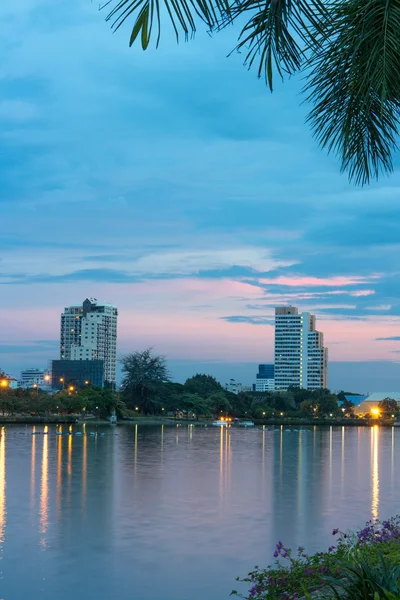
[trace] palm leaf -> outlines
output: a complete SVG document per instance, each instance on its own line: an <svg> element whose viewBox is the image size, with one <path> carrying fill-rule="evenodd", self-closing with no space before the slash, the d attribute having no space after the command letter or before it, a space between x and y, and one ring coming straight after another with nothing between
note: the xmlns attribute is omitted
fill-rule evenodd
<svg viewBox="0 0 400 600"><path fill-rule="evenodd" d="M343 170L348 171L350 179L362 184L368 183L371 178L378 178L381 171L391 172L392 168L392 153L395 148L399 122L400 92L400 6L397 1L389 0L336 0L332 6L332 20L325 30L327 36L321 42L322 48L311 57L307 84L308 98L314 105L308 117L316 137L322 146L340 155Z"/></svg>
<svg viewBox="0 0 400 600"><path fill-rule="evenodd" d="M156 46L159 44L161 32L161 16L164 12L168 17L175 32L177 42L182 31L185 39L196 32L196 18L202 20L209 29L213 28L222 17L226 18L230 11L229 0L121 0L117 2L114 0L110 0L100 8L114 5L105 19L111 22L112 29L117 30L129 19L135 19L131 30L130 47L140 36L142 48L147 49L151 39L153 27L157 27Z"/></svg>
<svg viewBox="0 0 400 600"><path fill-rule="evenodd" d="M250 18L240 33L239 40L236 50L241 51L246 49L245 62L250 68L258 61L258 77L264 76L271 92L273 88L273 73L274 67L282 79L284 73L292 74L300 69L304 58L310 48L320 45L320 40L324 39L326 25L329 21L329 14L322 0L267 0L261 3L257 0L245 0L234 5L231 9L229 16L231 22L245 13L250 12Z"/></svg>

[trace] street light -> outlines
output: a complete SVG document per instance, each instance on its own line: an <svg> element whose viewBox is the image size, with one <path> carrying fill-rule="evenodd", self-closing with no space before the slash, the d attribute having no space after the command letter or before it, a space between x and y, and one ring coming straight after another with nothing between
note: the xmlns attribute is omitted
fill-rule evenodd
<svg viewBox="0 0 400 600"><path fill-rule="evenodd" d="M262 414L263 414L264 417L266 414L265 410Z"/></svg>
<svg viewBox="0 0 400 600"><path fill-rule="evenodd" d="M87 381L86 379L84 383L86 384L84 385L86 385L90 384L89 383L88 379Z"/></svg>
<svg viewBox="0 0 400 600"><path fill-rule="evenodd" d="M69 392L73 392L75 388L73 388L75 387L71 385L70 387L69 385Z"/></svg>
<svg viewBox="0 0 400 600"><path fill-rule="evenodd" d="M4 379L0 382L1 387L5 388L9 386L9 384L8 380Z"/></svg>

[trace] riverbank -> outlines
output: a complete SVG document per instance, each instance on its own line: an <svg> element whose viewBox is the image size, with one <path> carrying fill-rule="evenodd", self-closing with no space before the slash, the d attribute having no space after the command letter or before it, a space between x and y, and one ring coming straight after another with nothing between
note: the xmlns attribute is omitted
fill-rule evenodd
<svg viewBox="0 0 400 600"><path fill-rule="evenodd" d="M256 428L282 427L289 428L296 428L316 426L321 427L370 427L378 425L382 427L392 427L396 424L392 420L370 419L306 419L276 418L277 419L259 420L256 419L252 420ZM83 418L79 415L26 415L0 416L0 424L76 424L81 425L85 424L98 426L111 424L107 419L87 418ZM178 419L152 415L150 416L141 416L123 419L118 419L117 425L166 426L185 426L190 425L196 427L211 427L215 419L204 420ZM238 427L238 425L232 422L231 427Z"/></svg>

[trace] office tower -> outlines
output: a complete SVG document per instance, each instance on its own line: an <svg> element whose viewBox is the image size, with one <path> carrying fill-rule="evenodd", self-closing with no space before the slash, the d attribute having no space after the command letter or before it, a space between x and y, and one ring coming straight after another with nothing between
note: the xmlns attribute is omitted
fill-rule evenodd
<svg viewBox="0 0 400 600"><path fill-rule="evenodd" d="M253 386L253 391L259 392L274 391L275 389L274 368L274 364L261 364L257 367L259 368L258 372L256 376L256 382Z"/></svg>
<svg viewBox="0 0 400 600"><path fill-rule="evenodd" d="M300 313L296 307L276 307L275 312L275 390L286 390L292 386L297 388L316 389L328 388L328 351L323 344L323 334L315 329L316 323L316 317L308 312Z"/></svg>
<svg viewBox="0 0 400 600"><path fill-rule="evenodd" d="M104 362L104 381L114 385L116 381L116 359L117 325L118 310L113 304L101 303L93 298L85 300L82 305L67 306L61 316L60 349L60 360L79 360L100 360Z"/></svg>

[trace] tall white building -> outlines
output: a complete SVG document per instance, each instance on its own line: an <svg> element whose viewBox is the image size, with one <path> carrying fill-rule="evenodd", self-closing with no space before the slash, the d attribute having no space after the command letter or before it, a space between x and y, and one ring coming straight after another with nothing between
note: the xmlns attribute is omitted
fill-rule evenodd
<svg viewBox="0 0 400 600"><path fill-rule="evenodd" d="M291 386L308 389L317 389L328 388L328 351L323 344L323 333L315 330L316 322L315 316L307 312L299 313L297 307L276 307L275 313L275 390L286 390Z"/></svg>
<svg viewBox="0 0 400 600"><path fill-rule="evenodd" d="M85 300L82 305L67 306L61 316L60 347L60 360L104 360L104 380L115 385L116 379L116 355L118 310L113 304L101 303L93 298Z"/></svg>

